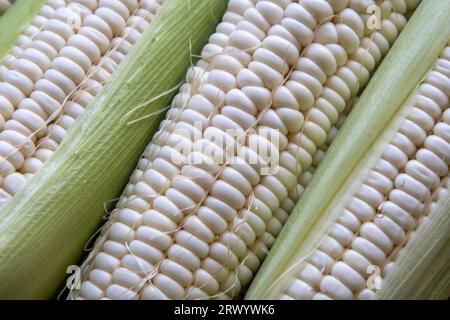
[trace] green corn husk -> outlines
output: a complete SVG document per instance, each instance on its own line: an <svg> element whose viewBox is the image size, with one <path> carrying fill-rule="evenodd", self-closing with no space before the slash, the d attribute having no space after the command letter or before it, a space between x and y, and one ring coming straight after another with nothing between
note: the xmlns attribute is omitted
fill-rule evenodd
<svg viewBox="0 0 450 320"><path fill-rule="evenodd" d="M17 299L38 299L54 297L66 276L66 267L79 261L85 244L100 226L106 209L112 208L113 200L120 195L148 142L160 123L164 109L171 102L172 94L163 94L181 83L191 60L191 53L198 53L218 23L227 5L227 0L168 0L165 5L114 76L64 140L57 152L29 183L0 213L0 298ZM157 111L161 113L132 124L128 123ZM136 109L137 105L147 103L144 108ZM160 95L160 99L151 100Z"/></svg>
<svg viewBox="0 0 450 320"><path fill-rule="evenodd" d="M341 130L296 206L247 293L246 299L273 299L277 297L300 263L328 232L332 222L336 221L339 211L334 209L341 207L357 185L382 153L382 149L391 138L408 108L408 99L436 60L450 37L450 1L432 0L423 0L374 76Z"/></svg>

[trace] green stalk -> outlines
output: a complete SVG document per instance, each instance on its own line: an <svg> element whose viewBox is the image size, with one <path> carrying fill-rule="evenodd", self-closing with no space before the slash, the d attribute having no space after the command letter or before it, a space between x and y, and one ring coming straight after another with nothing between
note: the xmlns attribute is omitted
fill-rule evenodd
<svg viewBox="0 0 450 320"><path fill-rule="evenodd" d="M323 237L335 217L329 213L342 204L345 192L350 193L350 181L358 178L358 174L353 173L358 168L362 171L374 162L375 154L369 152L372 146L382 140L386 140L393 129L389 127L400 118L405 111L405 102L438 57L450 37L450 1L432 0L424 0L419 7L370 82L327 154L312 180L296 206L251 286L247 294L246 299L275 299L284 286L283 279L288 279L289 269L312 250Z"/></svg>
<svg viewBox="0 0 450 320"><path fill-rule="evenodd" d="M13 200L0 212L0 298L17 299L40 299L53 297L65 278L67 266L79 262L84 245L99 227L105 212L104 204L108 209L113 205L112 200L118 197L126 184L139 158L159 124L165 107L170 104L173 94L165 94L155 101L151 99L175 87L182 81L191 60L191 53L198 53L219 21L226 7L227 0L169 0L111 80L82 117L47 164ZM161 113L132 124L128 123L157 111ZM136 109L138 105L148 102L144 108ZM127 114L136 108L135 113Z"/></svg>
<svg viewBox="0 0 450 320"><path fill-rule="evenodd" d="M6 12L5 14L0 17L0 38L0 63L14 45L18 36L26 26L30 24L34 18L39 12L46 0L17 0Z"/></svg>
<svg viewBox="0 0 450 320"><path fill-rule="evenodd" d="M432 212L425 222L420 226L403 250L400 257L384 281L380 290L375 297L378 299L394 300L397 299L447 299L450 295L450 239L449 235L450 225L449 217L450 207L450 197L445 197L439 205L436 211Z"/></svg>

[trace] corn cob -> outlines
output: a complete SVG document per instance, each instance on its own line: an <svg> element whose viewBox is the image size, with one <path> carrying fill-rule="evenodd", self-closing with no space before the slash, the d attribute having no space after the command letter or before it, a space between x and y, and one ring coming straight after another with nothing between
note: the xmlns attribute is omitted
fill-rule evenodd
<svg viewBox="0 0 450 320"><path fill-rule="evenodd" d="M374 2L349 1L280 1L230 2L229 11L225 16L228 30L234 30L226 36L222 24L202 53L202 60L188 74L188 83L174 100L172 107L138 165L112 216L85 265L84 280L79 293L73 296L88 299L104 298L137 299L229 298L239 296L250 280L281 229L282 223L298 197L297 178L312 165L317 149L323 146L331 129L349 102L368 81L371 73L387 52L406 22L406 11L414 9L417 2L400 2L404 7L398 12L386 10L379 31L368 30L365 25L367 8ZM223 158L228 151L216 146L206 138L194 142L191 133L219 134L220 139L231 140L232 149L239 145L237 154L233 149L231 164L218 165L205 154L182 155L176 148L181 143L189 149L194 145L205 145L213 149ZM275 174L261 175L267 160L250 148L250 142L267 147L281 156ZM276 131L281 145L275 146L262 136L263 129ZM225 129L236 129L242 134L235 139L225 133ZM200 165L189 163L189 156L197 156L203 160ZM250 165L249 155L257 158L257 163ZM290 203L291 208L282 208L284 202ZM189 134L184 136L179 129L187 130Z"/></svg>
<svg viewBox="0 0 450 320"><path fill-rule="evenodd" d="M408 234L405 242L394 251L389 256L382 269L382 278L386 277L394 267L400 256L404 251L404 247L416 233L423 223L427 223L430 219L430 214L434 213L438 208L441 203L448 197L449 189L448 180L448 173L447 176L442 177L439 186L432 191L434 192L430 192L430 196L424 201L424 206L422 209L422 213L415 218L415 224L412 230L409 230L409 234ZM436 126L441 127L448 126L448 123L442 122ZM427 153L430 155L433 153L428 152L424 149L421 149L422 156ZM450 128L445 128L445 131L440 131L443 133L448 134ZM444 139L447 141L449 139ZM411 179L408 180L412 181Z"/></svg>
<svg viewBox="0 0 450 320"><path fill-rule="evenodd" d="M29 179L33 174L43 166L45 162L53 153L59 145L64 137L67 131L83 111L92 101L95 96L109 79L129 51L131 47L138 39L140 35L148 26L160 7L160 3L153 1L141 2L141 3L136 15L129 18L127 22L127 26L111 42L111 49L99 62L96 69L90 70L92 71L84 81L84 85L78 91L73 94L71 100L66 102L66 106L59 118L49 127L47 135L41 138L37 143L38 147L33 156L26 160L20 171Z"/></svg>
<svg viewBox="0 0 450 320"><path fill-rule="evenodd" d="M2 113L0 119L0 141L2 161L2 186L0 190L1 206L24 187L27 183L52 155L76 120L112 75L159 10L162 0L131 1L103 0L98 2L82 0L76 1L51 0L42 8L42 15L49 20L38 19L42 31L32 24L18 40L18 44L4 62L2 74L3 82L0 82L0 102L7 111ZM79 25L73 21L78 14Z"/></svg>
<svg viewBox="0 0 450 320"><path fill-rule="evenodd" d="M448 176L441 179L442 183L431 195L423 210L422 214L416 217L416 224L413 229L409 233L410 235L406 244L389 257L389 262L385 263L379 280L382 284L381 290L377 294L377 298L382 299L394 299L398 298L417 299L425 297L432 299L447 299L449 292L448 276L442 276L440 268L444 268L444 273L447 272L448 254L444 251L448 248L448 244L441 245L437 243L433 247L425 240L430 238L431 231L434 237L439 237L439 229L443 228L436 225L442 224L444 229L442 232L447 232L448 228L448 222L447 213L440 213L440 211L448 210L448 205L444 203L449 200L449 181ZM399 276L399 271L405 273L406 268L404 262L409 259L416 260L422 259L427 261L426 266L421 266L420 272L429 274L425 278L415 279L407 278L403 280L403 286L412 289L406 290L392 280ZM422 252L416 248L420 242L426 243L427 253ZM434 252L438 251L437 256L430 256L430 251ZM413 250L404 248L412 245L416 246ZM409 266L407 271L414 274ZM419 282L420 286L413 284ZM392 287L391 283L398 287ZM442 250L443 248L444 252L438 252ZM417 270L417 262L415 267ZM403 291L407 291L406 295ZM433 279L435 276L437 280Z"/></svg>
<svg viewBox="0 0 450 320"><path fill-rule="evenodd" d="M443 23L448 19L449 9L446 5L433 13L435 3L425 2L416 17L417 21L412 21L408 37L416 36L422 26L419 19L430 13L437 21L434 27L441 28L442 37L434 46L435 52L442 51L441 56L437 60L431 55L422 61L425 69L434 61L433 67L424 77L419 73L414 76L419 85L411 82L400 95L408 96L410 87L415 90L405 105L404 100L390 101L389 108L400 108L392 120L386 124L383 134L373 129L363 132L369 141L380 135L375 147L364 150L366 156L359 158L358 151L346 156L342 150L331 150L329 161L325 160L324 166L343 159L351 172L345 181L339 173L336 184L329 182L330 177L320 177L312 181L312 186L300 201L295 213L303 215L302 220L294 220L279 241L288 241L293 247L291 252L274 251L275 257L270 257L249 292L247 298L304 299L368 299L377 298L377 292L384 284L383 277L389 277L390 289L400 297L399 281L389 276L397 263L415 251L408 251L408 242L419 232L422 236L421 226L433 223L426 220L434 216L433 211L441 205L432 203L445 194L450 154L449 97L450 93L449 62L449 46L442 50L450 36L449 27ZM322 199L323 204L312 201L311 195L326 180L333 198ZM362 97L362 103L367 103L365 112L369 113L377 98L375 90ZM441 233L441 243L446 243L447 236ZM356 134L350 128L342 135ZM349 138L354 148L359 143ZM358 112L353 121L361 121ZM379 85L388 75L381 75ZM396 277L400 279L401 271L397 269ZM390 296L387 290L381 289L385 296ZM382 117L377 125L384 126ZM335 147L346 149L341 143ZM279 269L271 274L276 264ZM418 263L409 259L411 264ZM381 102L378 108L385 106Z"/></svg>
<svg viewBox="0 0 450 320"><path fill-rule="evenodd" d="M64 278L64 271L67 265L76 263L80 257L83 246L95 230L102 217L104 208L118 195L128 179L131 172L130 163L136 163L160 120L159 116L147 116L153 112L162 112L172 98L171 91L182 81L189 64L190 55L199 52L225 9L226 0L172 0L161 8L152 23L112 77L109 83L98 95L67 135L56 152L28 183L25 188L13 197L0 211L0 297L13 298L48 298L54 295ZM20 0L0 21L1 29L5 20L14 21L12 15L16 14L16 25L24 25L18 10L25 10L24 0ZM8 35L7 43L10 48L13 44L12 36ZM33 18L23 15L29 22ZM129 124L134 119L140 120Z"/></svg>

